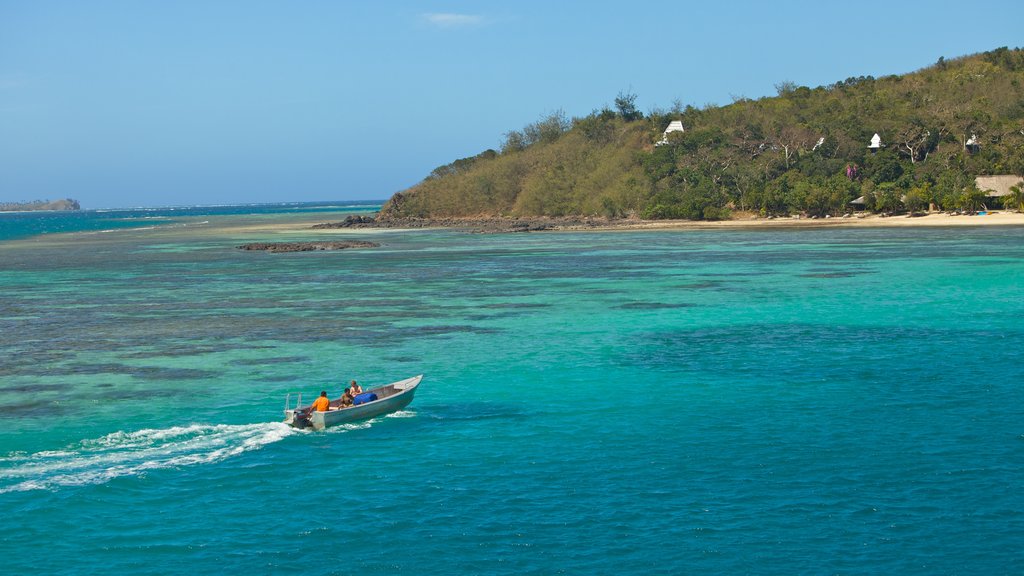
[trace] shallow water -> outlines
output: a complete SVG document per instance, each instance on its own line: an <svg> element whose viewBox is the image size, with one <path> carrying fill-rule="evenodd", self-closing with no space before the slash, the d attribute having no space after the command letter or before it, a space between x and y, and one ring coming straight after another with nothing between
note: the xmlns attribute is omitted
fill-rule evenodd
<svg viewBox="0 0 1024 576"><path fill-rule="evenodd" d="M1013 228L899 230L693 231L479 235L445 231L375 231L331 236L375 239L381 248L331 253L267 254L235 251L237 242L272 238L220 225L233 217L213 215L204 226L45 236L0 242L0 505L9 512L0 529L0 551L13 574L39 567L28 551L45 541L70 573L248 572L578 574L607 573L1013 573L1023 563L1024 509L1024 370L1017 356L1024 347L1024 230ZM370 386L421 373L427 375L414 403L402 413L320 433L296 432L278 424L286 392L339 394L348 378Z"/></svg>

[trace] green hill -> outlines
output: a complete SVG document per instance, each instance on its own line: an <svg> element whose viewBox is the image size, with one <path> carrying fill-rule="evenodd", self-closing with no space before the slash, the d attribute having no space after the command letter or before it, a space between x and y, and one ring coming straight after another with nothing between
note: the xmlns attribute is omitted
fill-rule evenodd
<svg viewBox="0 0 1024 576"><path fill-rule="evenodd" d="M79 203L75 200L71 199L51 200L37 200L29 202L0 202L0 211L75 211L81 209Z"/></svg>
<svg viewBox="0 0 1024 576"><path fill-rule="evenodd" d="M943 209L973 209L986 200L974 186L974 175L1024 174L1024 49L1000 49L946 61L909 74L880 77L860 77L812 88L781 83L776 98L740 99L726 106L684 107L642 115L634 106L635 94L619 94L615 110L605 109L571 121L558 112L507 136L500 151L489 150L438 168L420 183L393 196L381 211L382 218L476 216L589 216L703 219L723 219L740 212L774 215L801 213L812 215L838 214L849 210L849 202L863 195L868 208L879 211L917 210L931 203ZM655 146L672 120L680 120L686 131L669 133L665 144ZM876 152L867 147L876 132L884 145Z"/></svg>

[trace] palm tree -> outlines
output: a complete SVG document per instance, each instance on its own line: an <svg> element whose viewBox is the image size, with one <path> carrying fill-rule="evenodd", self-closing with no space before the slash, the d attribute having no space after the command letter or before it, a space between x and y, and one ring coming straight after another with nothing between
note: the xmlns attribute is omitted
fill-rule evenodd
<svg viewBox="0 0 1024 576"><path fill-rule="evenodd" d="M1019 184L1009 188L1010 194L1004 198L1005 205L1006 207L1015 209L1019 212L1024 210L1024 188Z"/></svg>
<svg viewBox="0 0 1024 576"><path fill-rule="evenodd" d="M958 199L958 204L960 209L968 212L972 212L985 208L984 202L986 197L985 193L978 189L977 186L972 184L965 188Z"/></svg>

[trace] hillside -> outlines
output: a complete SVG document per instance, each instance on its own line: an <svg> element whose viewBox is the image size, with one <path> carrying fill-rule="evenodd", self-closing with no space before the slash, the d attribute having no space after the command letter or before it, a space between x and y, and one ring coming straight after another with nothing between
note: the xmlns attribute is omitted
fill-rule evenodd
<svg viewBox="0 0 1024 576"><path fill-rule="evenodd" d="M725 219L738 212L774 215L801 213L811 215L839 214L849 210L849 201L864 195L867 208L877 211L917 210L932 204L943 209L971 209L993 202L974 187L975 175L1024 174L1024 50L1002 48L953 60L941 59L933 66L905 75L852 78L816 88L780 83L777 96L755 100L740 99L726 106L680 107L643 116L634 106L636 95L620 93L615 107L570 120L557 113L507 135L501 151L489 150L438 168L419 184L394 195L382 209L381 218L484 216L588 216L703 219ZM678 119L686 131L669 133L661 146L664 129ZM878 151L867 148L876 132L882 139Z"/></svg>

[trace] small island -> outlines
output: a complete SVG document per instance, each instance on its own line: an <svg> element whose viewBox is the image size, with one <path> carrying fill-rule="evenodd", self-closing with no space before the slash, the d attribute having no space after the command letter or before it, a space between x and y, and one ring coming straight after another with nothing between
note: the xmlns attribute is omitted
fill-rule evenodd
<svg viewBox="0 0 1024 576"><path fill-rule="evenodd" d="M237 249L249 251L261 251L273 253L298 252L321 251L329 251L356 248L369 248L380 247L377 243L365 241L316 241L314 242L258 242L239 245Z"/></svg>
<svg viewBox="0 0 1024 576"><path fill-rule="evenodd" d="M27 202L0 202L0 211L77 211L81 209L79 202L72 199L62 199L53 201L47 200L38 200Z"/></svg>

